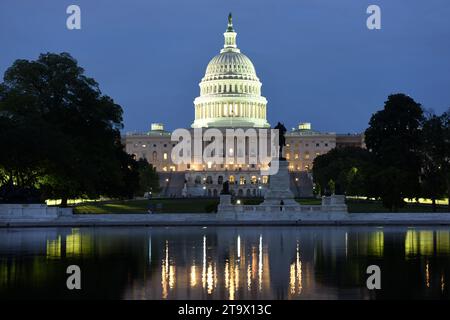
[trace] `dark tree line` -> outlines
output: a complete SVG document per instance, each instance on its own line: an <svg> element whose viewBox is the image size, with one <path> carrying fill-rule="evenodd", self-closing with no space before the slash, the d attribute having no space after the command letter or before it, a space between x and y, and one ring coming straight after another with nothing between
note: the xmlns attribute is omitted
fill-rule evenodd
<svg viewBox="0 0 450 320"><path fill-rule="evenodd" d="M96 81L86 76L76 60L66 53L58 54L47 53L40 55L36 61L16 60L5 73L3 82L0 87L0 202L33 202L48 199L62 199L62 205L66 205L68 199L81 198L97 198L101 196L117 198L130 198L152 185L157 177L155 170L145 161L137 161L130 155L126 153L121 142L120 129L122 129L122 108L109 97L102 94Z"/></svg>
<svg viewBox="0 0 450 320"><path fill-rule="evenodd" d="M436 208L436 200L450 195L450 110L439 116L432 113L425 113L421 105L405 94L395 94L389 96L383 109L372 115L365 133L365 141L367 149L357 148L349 148L335 149L326 154L319 156L314 160L313 175L317 188L324 194L333 192L356 196L365 196L382 200L384 206L395 212L405 205L404 199L427 198L432 200L434 212Z"/></svg>

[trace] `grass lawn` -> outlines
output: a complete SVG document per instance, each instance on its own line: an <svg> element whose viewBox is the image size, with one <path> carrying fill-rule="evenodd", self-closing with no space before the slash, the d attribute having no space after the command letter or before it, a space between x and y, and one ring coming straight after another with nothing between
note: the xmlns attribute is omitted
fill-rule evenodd
<svg viewBox="0 0 450 320"><path fill-rule="evenodd" d="M147 213L151 203L151 205L157 209L153 211L156 213L206 213L215 211L220 200L215 199L189 198L191 199L163 199L141 200L123 200L125 201L116 200L96 202L87 202L76 204L74 207L74 213L79 214L105 214L110 213L114 214L121 213ZM261 198L243 198L241 200L243 205L257 205L259 204L264 200ZM307 205L316 204L320 204L320 200L316 199L296 199L299 203Z"/></svg>
<svg viewBox="0 0 450 320"><path fill-rule="evenodd" d="M156 207L155 213L202 213L211 212L215 209L219 202L219 200L213 199L153 199L151 200L134 200L120 201L90 202L78 204L74 208L74 213L79 214L84 214L89 213L93 214L120 213L147 213L151 203L155 209Z"/></svg>
<svg viewBox="0 0 450 320"><path fill-rule="evenodd" d="M141 200L127 200L123 201L117 200L98 202L87 202L78 204L74 206L74 213L79 214L103 214L110 213L114 214L119 213L148 213L148 208L152 205L155 213L209 213L215 211L219 202L218 199L191 198L189 199L163 199ZM382 205L380 201L356 199L347 199L348 208L350 213L358 213L389 212ZM412 203L408 203L405 207L400 209L399 212L432 212L432 208L431 204ZM303 205L320 205L321 199L306 198L304 199L296 199L296 201ZM242 198L241 200L243 205L259 205L264 199L261 198ZM448 212L448 205L438 205L438 212Z"/></svg>
<svg viewBox="0 0 450 320"><path fill-rule="evenodd" d="M358 199L347 199L346 201L349 213L374 213L378 212L382 213L389 212L389 210L383 207L381 201L368 200ZM432 204L416 203L407 203L404 207L399 209L399 212L432 212ZM437 212L448 212L448 205L437 205Z"/></svg>
<svg viewBox="0 0 450 320"><path fill-rule="evenodd" d="M321 199L309 198L297 198L295 199L299 204L304 205L320 205L321 203ZM245 205L257 205L263 202L264 199L262 198L246 198L248 199L243 199L242 202Z"/></svg>

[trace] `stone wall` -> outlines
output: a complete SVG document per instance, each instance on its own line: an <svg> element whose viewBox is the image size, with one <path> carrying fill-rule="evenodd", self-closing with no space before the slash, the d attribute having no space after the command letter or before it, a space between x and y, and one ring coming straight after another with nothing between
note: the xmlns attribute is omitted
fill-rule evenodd
<svg viewBox="0 0 450 320"><path fill-rule="evenodd" d="M50 218L48 219L56 218L62 216L68 216L73 214L73 208L68 208L50 207L44 204L0 204L0 218L18 219L25 218Z"/></svg>

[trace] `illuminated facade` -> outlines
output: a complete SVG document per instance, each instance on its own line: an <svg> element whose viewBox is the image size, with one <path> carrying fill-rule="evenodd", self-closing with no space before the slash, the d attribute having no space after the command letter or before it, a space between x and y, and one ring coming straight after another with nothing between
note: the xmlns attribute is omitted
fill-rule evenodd
<svg viewBox="0 0 450 320"><path fill-rule="evenodd" d="M224 34L224 45L219 54L212 58L208 65L204 76L199 84L200 94L194 101L194 120L190 129L191 133L196 128L217 128L222 131L228 128L241 128L245 130L251 128L270 128L267 118L267 99L261 95L262 84L257 76L254 65L248 57L241 52L236 43L236 34L230 14L227 28ZM223 155L231 152L234 158L222 164L203 163L193 160L191 164L175 165L171 159L171 152L176 143L171 141L169 132L164 130L164 126L159 123L152 125L151 130L146 133L128 133L124 138L127 152L138 158L147 159L160 173L161 181L165 195L181 196L183 187L187 196L217 196L220 192L224 181L230 181L231 192L237 195L250 197L263 195L269 177L260 175L260 169L268 167L268 163L259 162L255 164L238 165L236 159L241 151L236 147L223 151ZM289 163L289 169L292 174L291 188L297 196L312 196L311 168L315 157L325 153L336 147L347 146L364 146L363 136L359 134L353 135L342 135L334 133L325 133L314 131L309 123L301 123L298 127L287 133L285 155ZM244 151L247 157L250 150L246 147ZM203 148L207 145L204 141Z"/></svg>

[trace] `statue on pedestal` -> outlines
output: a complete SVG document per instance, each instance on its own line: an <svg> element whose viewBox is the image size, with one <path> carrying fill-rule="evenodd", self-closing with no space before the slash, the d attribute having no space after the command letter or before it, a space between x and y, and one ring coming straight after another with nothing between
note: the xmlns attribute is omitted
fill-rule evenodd
<svg viewBox="0 0 450 320"><path fill-rule="evenodd" d="M230 194L229 187L229 182L228 180L224 182L223 185L222 189L221 194L229 195Z"/></svg>
<svg viewBox="0 0 450 320"><path fill-rule="evenodd" d="M286 144L285 135L287 131L286 127L282 124L283 123L278 122L274 129L278 129L279 135L279 160L286 160L283 156L283 148Z"/></svg>

